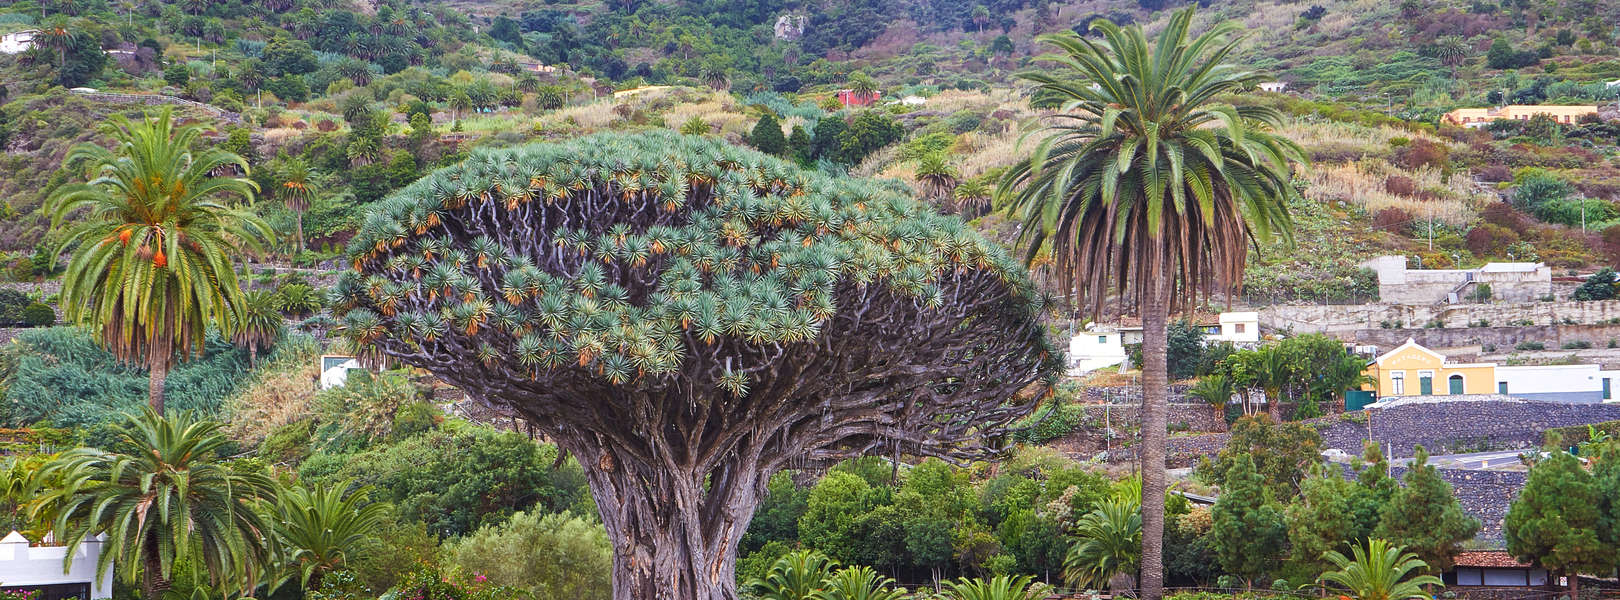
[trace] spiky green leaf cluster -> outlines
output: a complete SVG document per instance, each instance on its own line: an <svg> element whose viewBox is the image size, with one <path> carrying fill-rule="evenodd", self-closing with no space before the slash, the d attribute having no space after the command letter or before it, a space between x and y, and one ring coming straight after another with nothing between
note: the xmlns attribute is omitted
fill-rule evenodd
<svg viewBox="0 0 1620 600"><path fill-rule="evenodd" d="M598 135L569 142L480 152L462 164L433 173L391 197L370 214L349 249L354 270L341 278L334 295L349 338L363 345L390 344L393 353L419 351L423 344L449 342L483 363L510 365L531 378L556 369L583 369L616 384L676 371L696 345L711 346L726 337L756 345L808 343L840 309L841 291L854 289L868 297L884 293L935 310L949 303L938 283L946 273L981 270L998 276L1032 324L1044 301L1016 263L957 219L936 215L906 196L900 185L806 172L789 163L710 139L654 133ZM749 388L740 363L717 383L739 396ZM1008 335L1030 336L1047 351L1045 338L1026 331Z"/></svg>

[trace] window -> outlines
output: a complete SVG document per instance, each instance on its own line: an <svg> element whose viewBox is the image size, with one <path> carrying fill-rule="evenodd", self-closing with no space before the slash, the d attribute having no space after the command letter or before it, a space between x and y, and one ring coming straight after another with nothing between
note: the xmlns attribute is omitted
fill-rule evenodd
<svg viewBox="0 0 1620 600"><path fill-rule="evenodd" d="M1391 379L1391 395L1404 395L1404 371L1392 371L1390 375Z"/></svg>
<svg viewBox="0 0 1620 600"><path fill-rule="evenodd" d="M1504 381L1498 382L1498 394L1508 394L1508 382Z"/></svg>
<svg viewBox="0 0 1620 600"><path fill-rule="evenodd" d="M1205 334L1216 335L1220 334L1220 328L1217 324L1217 326L1205 326L1201 328Z"/></svg>
<svg viewBox="0 0 1620 600"><path fill-rule="evenodd" d="M1107 336L1098 336L1098 340L1099 344L1106 344L1107 342Z"/></svg>
<svg viewBox="0 0 1620 600"><path fill-rule="evenodd" d="M1602 378L1602 400L1610 400L1612 395L1611 384L1611 378Z"/></svg>
<svg viewBox="0 0 1620 600"><path fill-rule="evenodd" d="M1464 586L1476 586L1483 585L1483 579L1481 570L1476 568L1458 568L1456 571L1456 584Z"/></svg>
<svg viewBox="0 0 1620 600"><path fill-rule="evenodd" d="M1432 395L1434 392L1434 371L1419 371L1419 384L1420 388L1419 395Z"/></svg>
<svg viewBox="0 0 1620 600"><path fill-rule="evenodd" d="M1234 326L1236 333L1245 333L1246 328L1244 323L1236 323Z"/></svg>

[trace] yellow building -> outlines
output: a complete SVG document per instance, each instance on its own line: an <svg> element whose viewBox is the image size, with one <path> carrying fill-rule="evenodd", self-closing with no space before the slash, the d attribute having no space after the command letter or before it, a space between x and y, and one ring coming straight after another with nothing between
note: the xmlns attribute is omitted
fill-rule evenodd
<svg viewBox="0 0 1620 600"><path fill-rule="evenodd" d="M1452 363L1443 355L1417 344L1412 338L1402 345L1377 357L1368 365L1366 373L1375 382L1362 388L1372 390L1380 397L1426 395L1490 394L1499 392L1495 363Z"/></svg>
<svg viewBox="0 0 1620 600"><path fill-rule="evenodd" d="M1566 124L1576 124L1583 115L1597 115L1597 107L1593 105L1509 105L1495 108L1462 108L1447 112L1442 119L1451 124L1470 128L1481 127L1492 121L1507 119L1526 121L1537 115L1547 115L1556 122Z"/></svg>

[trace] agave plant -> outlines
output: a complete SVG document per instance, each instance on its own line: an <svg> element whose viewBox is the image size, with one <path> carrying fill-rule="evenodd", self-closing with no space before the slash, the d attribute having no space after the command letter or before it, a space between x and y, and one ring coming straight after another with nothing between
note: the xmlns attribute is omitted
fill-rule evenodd
<svg viewBox="0 0 1620 600"><path fill-rule="evenodd" d="M1319 580L1338 584L1351 593L1356 600L1406 600L1414 598L1430 598L1431 594L1423 586L1444 586L1442 580L1432 575L1425 574L1408 577L1413 571L1422 572L1428 568L1427 564L1399 546L1393 546L1383 539L1368 539L1365 547L1358 545L1353 548L1353 560L1336 551L1329 551L1324 557L1339 569L1322 574Z"/></svg>

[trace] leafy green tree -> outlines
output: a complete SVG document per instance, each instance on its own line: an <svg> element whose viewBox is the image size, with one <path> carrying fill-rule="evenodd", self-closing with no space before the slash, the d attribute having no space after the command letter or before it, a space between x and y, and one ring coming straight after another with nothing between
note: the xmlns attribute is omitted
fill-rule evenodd
<svg viewBox="0 0 1620 600"><path fill-rule="evenodd" d="M1416 449L1414 459L1403 479L1404 486L1396 491L1382 511L1381 519L1372 536L1400 545L1413 552L1426 563L1441 571L1451 568L1453 558L1463 543L1473 538L1480 528L1480 522L1466 514L1457 500L1449 483L1442 479L1437 469L1427 463L1428 453L1420 446Z"/></svg>
<svg viewBox="0 0 1620 600"><path fill-rule="evenodd" d="M318 59L309 44L301 40L278 35L267 42L262 52L262 60L267 74L274 78L289 75L300 75L316 71L319 67Z"/></svg>
<svg viewBox="0 0 1620 600"><path fill-rule="evenodd" d="M1070 585L1085 588L1100 588L1107 585L1116 575L1123 574L1135 576L1139 568L1141 553L1141 504L1139 499L1117 497L1106 500L1080 520L1076 527L1077 540L1064 558L1064 578Z"/></svg>
<svg viewBox="0 0 1620 600"><path fill-rule="evenodd" d="M1571 597L1579 597L1578 573L1605 573L1614 566L1616 547L1604 544L1598 535L1605 516L1600 510L1603 505L1602 490L1574 456L1561 452L1553 452L1551 456L1532 467L1525 486L1511 505L1504 521L1503 530L1508 550L1516 559L1569 575Z"/></svg>
<svg viewBox="0 0 1620 600"><path fill-rule="evenodd" d="M424 177L373 211L350 245L352 269L335 285L335 308L352 343L367 355L391 356L422 367L480 399L546 418L557 426L547 434L581 461L615 551L615 596L626 599L653 596L728 597L733 594L735 551L757 506L764 478L792 464L825 463L865 454L899 452L974 458L1039 400L1013 393L1061 368L1037 318L1042 300L1022 269L960 221L935 214L889 187L822 174L717 140L653 131L634 135L603 135L500 151ZM706 418L686 418L695 398L708 411ZM901 405L878 401L904 391L912 399ZM424 265L418 280L405 264ZM446 186L479 191L451 194Z"/></svg>
<svg viewBox="0 0 1620 600"><path fill-rule="evenodd" d="M568 512L546 514L542 510L517 513L504 523L484 527L445 546L446 562L466 573L478 573L488 577L491 583L528 592L537 600L574 600L611 597L612 546L603 527L591 519Z"/></svg>
<svg viewBox="0 0 1620 600"><path fill-rule="evenodd" d="M324 577L344 567L347 562L378 540L374 535L390 507L386 503L369 502L370 487L362 487L348 492L349 484L310 487L298 484L279 489L272 513L273 549L288 578L296 576L304 590L313 591L319 588Z"/></svg>
<svg viewBox="0 0 1620 600"><path fill-rule="evenodd" d="M169 107L137 124L121 115L112 115L101 130L116 143L113 150L89 143L73 147L63 164L81 167L95 177L86 183L63 185L49 199L54 228L61 230L61 248L76 248L63 278L62 304L69 320L90 326L101 344L122 361L146 367L150 371L149 397L152 408L162 414L165 376L177 358L184 361L201 351L210 324L229 334L239 322L244 300L232 264L243 246L255 247L270 236L269 228L255 216L224 203L231 195L250 201L256 185L246 178L213 176L215 170L234 167L246 174L249 165L240 157L218 149L192 150L201 133L200 125L175 126Z"/></svg>
<svg viewBox="0 0 1620 600"><path fill-rule="evenodd" d="M876 110L866 110L857 115L843 132L838 136L837 149L834 160L847 165L854 165L859 163L872 153L903 138L906 133L902 125L887 114Z"/></svg>
<svg viewBox="0 0 1620 600"><path fill-rule="evenodd" d="M1612 440L1606 442L1592 471L1593 478L1599 493L1599 503L1600 523L1598 531L1599 541L1609 548L1620 548L1620 443Z"/></svg>
<svg viewBox="0 0 1620 600"><path fill-rule="evenodd" d="M269 557L263 536L270 526L251 506L274 495L274 484L262 474L234 471L215 457L230 442L215 423L197 420L186 413L167 418L150 409L111 429L120 454L89 447L70 449L44 468L43 477L60 477L61 486L48 490L34 507L57 515L53 528L73 557L78 546L96 534L107 536L96 570L101 573L114 561L124 566L117 571L129 582L139 581L144 598L158 598L168 587L173 565L184 558L200 561L214 589L251 591Z"/></svg>
<svg viewBox="0 0 1620 600"><path fill-rule="evenodd" d="M1431 594L1424 586L1444 587L1441 579L1433 575L1423 574L1430 566L1399 546L1391 545L1383 539L1368 539L1364 546L1358 542L1353 549L1354 560L1347 558L1338 551L1329 551L1325 558L1339 569L1322 573L1320 580L1341 585L1358 600L1402 600L1432 598ZM1417 576L1407 577L1415 571Z"/></svg>
<svg viewBox="0 0 1620 600"><path fill-rule="evenodd" d="M171 86L180 87L184 87L190 82L190 71L184 63L175 62L169 65L163 71L163 76L166 83Z"/></svg>
<svg viewBox="0 0 1620 600"><path fill-rule="evenodd" d="M836 563L820 552L811 549L792 552L778 560L763 579L750 581L745 587L761 600L811 600L832 574Z"/></svg>
<svg viewBox="0 0 1620 600"><path fill-rule="evenodd" d="M987 580L978 578L972 579L963 578L945 583L949 600L1037 600L1046 596L1041 585L1034 584L1032 576L1025 575L1016 576L1000 575Z"/></svg>
<svg viewBox="0 0 1620 600"><path fill-rule="evenodd" d="M1145 477L1142 594L1149 600L1162 597L1163 502L1168 373L1165 361L1169 310L1203 293L1218 293L1241 281L1250 238L1267 239L1276 231L1291 239L1286 200L1297 195L1291 184L1291 164L1306 160L1300 147L1264 129L1282 122L1280 112L1259 106L1234 108L1215 99L1254 86L1264 76L1219 65L1236 47L1234 24L1221 25L1194 38L1190 33L1194 7L1176 12L1153 43L1137 25L1125 30L1103 19L1091 24L1107 37L1104 43L1089 43L1071 32L1037 38L1061 52L1050 60L1060 68L1026 71L1019 76L1036 84L1033 104L1063 107L1067 118L1048 127L1049 134L1031 156L1009 167L997 191L1013 218L1023 222L1021 237L1029 261L1049 255L1059 290L1100 315L1104 299L1117 295L1137 304L1144 328L1144 395L1142 461Z"/></svg>
<svg viewBox="0 0 1620 600"><path fill-rule="evenodd" d="M849 127L844 117L837 114L831 114L819 120L813 130L811 153L813 159L836 160L841 141Z"/></svg>
<svg viewBox="0 0 1620 600"><path fill-rule="evenodd" d="M768 482L766 496L752 519L742 544L743 551L756 550L771 542L797 543L800 539L798 522L808 508L809 490L801 488L795 484L791 473L784 471L773 475Z"/></svg>
<svg viewBox="0 0 1620 600"><path fill-rule="evenodd" d="M1242 577L1251 583L1276 568L1278 559L1286 546L1287 529L1281 512L1272 500L1264 479L1255 469L1255 465L1247 453L1236 456L1227 472L1220 496L1212 511L1213 525L1210 534L1212 545L1219 563L1226 572Z"/></svg>
<svg viewBox="0 0 1620 600"><path fill-rule="evenodd" d="M1314 428L1298 423L1275 424L1266 414L1239 419L1231 429L1226 445L1207 469L1201 468L1210 480L1221 485L1227 485L1224 476L1240 458L1252 462L1274 498L1291 498L1298 492L1300 482L1310 473L1313 466L1322 462L1321 454L1323 450L1321 436Z"/></svg>
<svg viewBox="0 0 1620 600"><path fill-rule="evenodd" d="M778 156L783 155L786 148L786 140L782 132L780 123L772 112L766 111L756 123L751 133L749 140L750 145L765 153Z"/></svg>
<svg viewBox="0 0 1620 600"><path fill-rule="evenodd" d="M802 125L795 124L786 142L786 156L801 164L807 164L811 161L812 149L812 138Z"/></svg>

